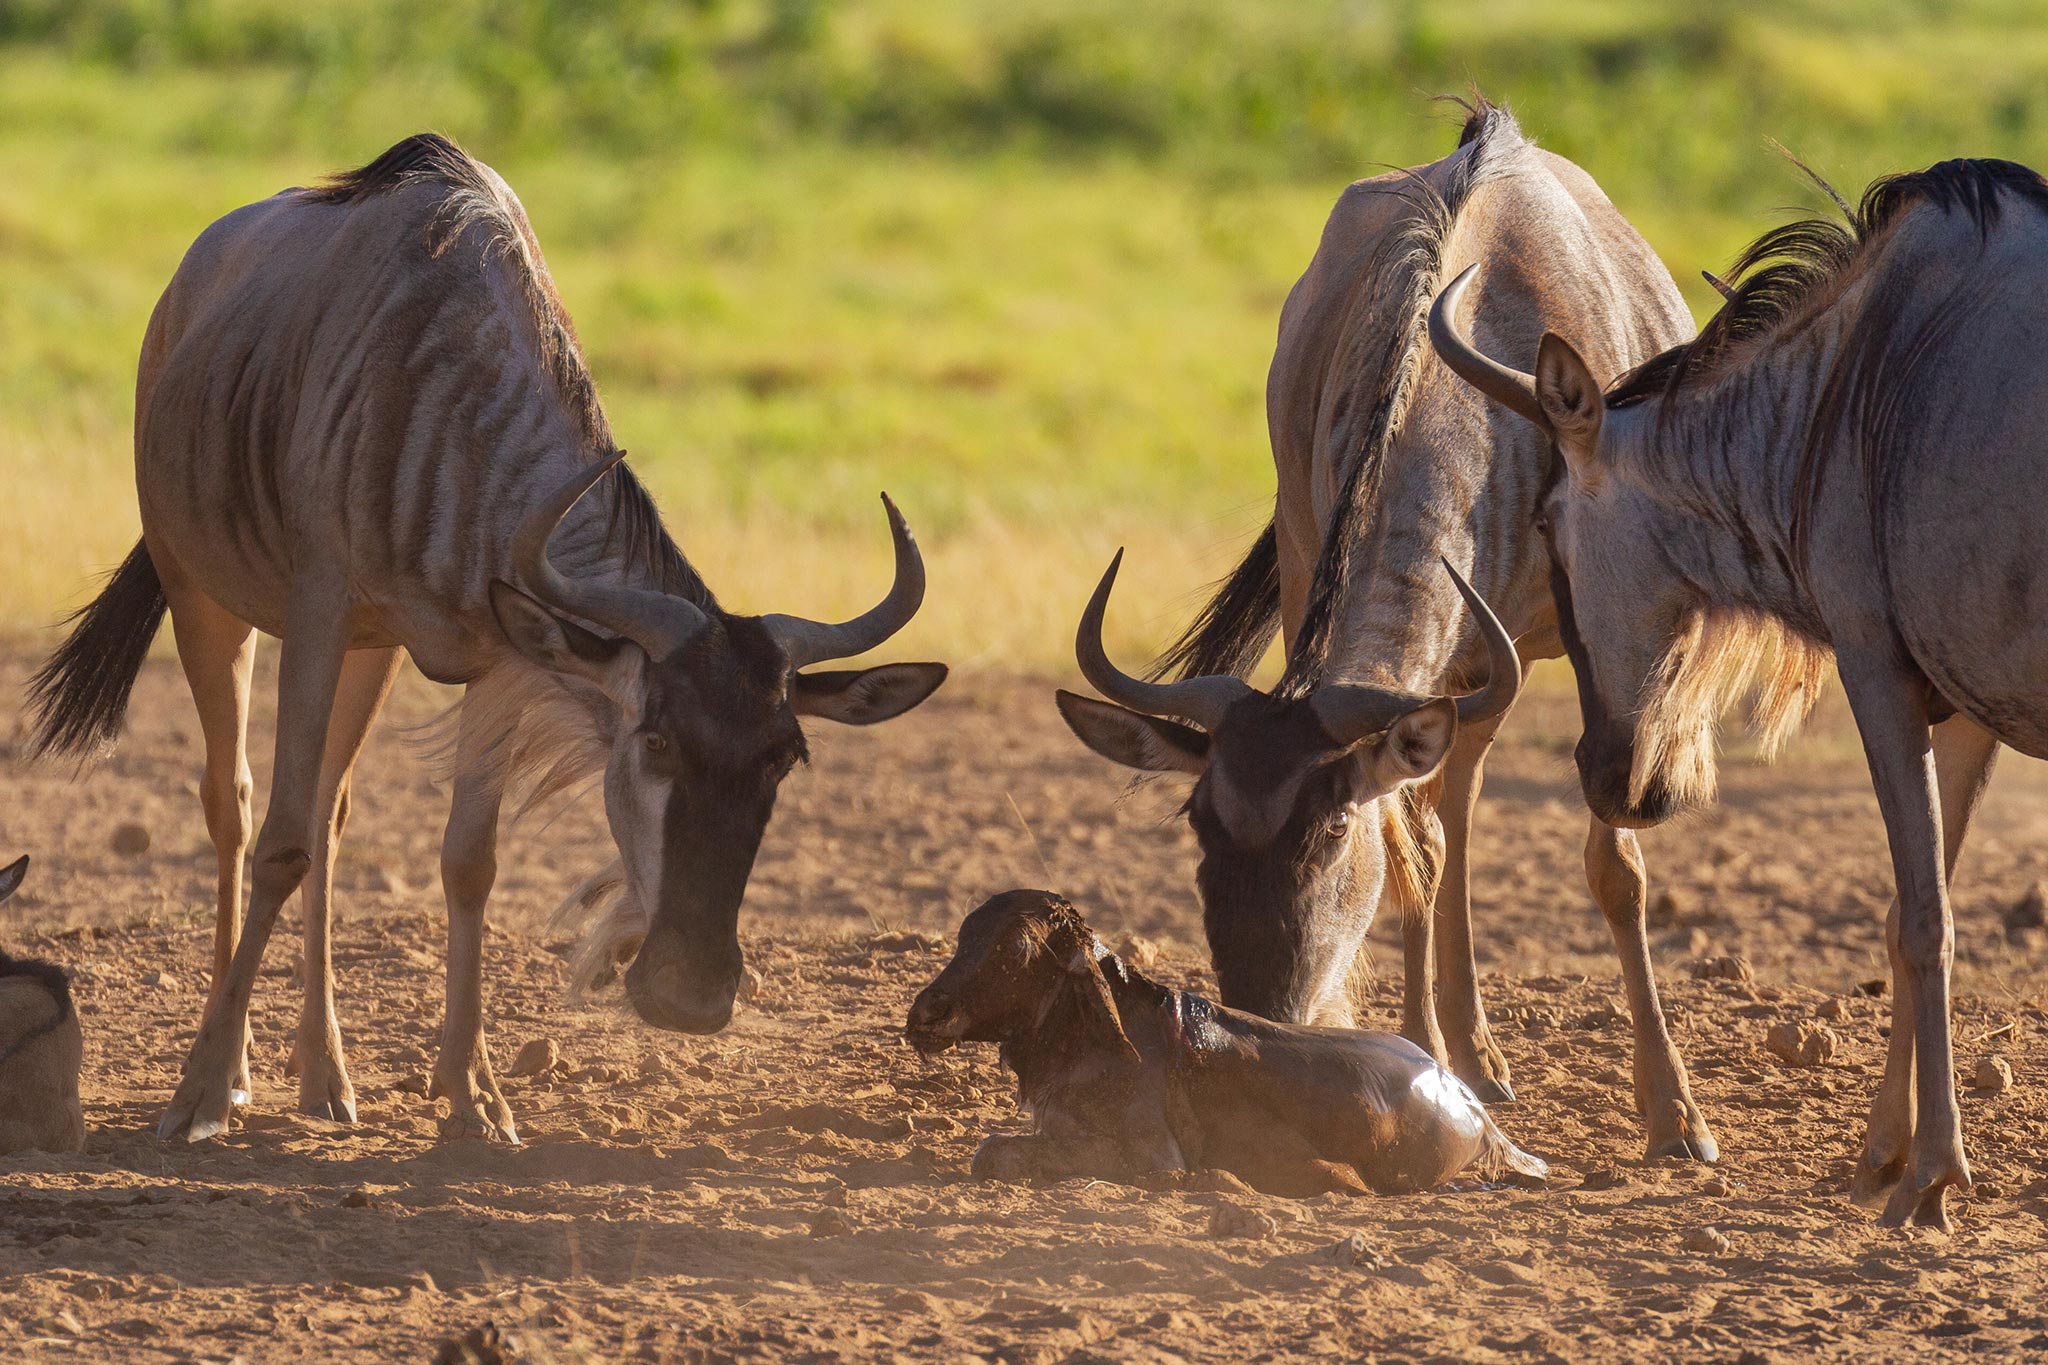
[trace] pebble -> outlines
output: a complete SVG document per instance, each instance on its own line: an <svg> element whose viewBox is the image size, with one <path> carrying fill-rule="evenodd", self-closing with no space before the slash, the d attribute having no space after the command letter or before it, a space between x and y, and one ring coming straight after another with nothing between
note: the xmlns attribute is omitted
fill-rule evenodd
<svg viewBox="0 0 2048 1365"><path fill-rule="evenodd" d="M131 821L118 824L112 832L110 845L113 852L124 857L138 856L148 851L152 841L149 829L141 823Z"/></svg>
<svg viewBox="0 0 2048 1365"><path fill-rule="evenodd" d="M815 1217L809 1225L809 1235L814 1238L819 1238L848 1235L854 1231L854 1225L848 1217L837 1209L827 1208Z"/></svg>
<svg viewBox="0 0 2048 1365"><path fill-rule="evenodd" d="M1602 1191L1630 1184L1630 1177L1626 1171L1616 1167L1601 1167L1588 1172L1583 1179L1579 1188L1594 1191Z"/></svg>
<svg viewBox="0 0 2048 1365"><path fill-rule="evenodd" d="M751 1002L758 998L764 986L764 979L759 971L751 966L746 966L743 970L742 977L736 992L736 998L742 1002Z"/></svg>
<svg viewBox="0 0 2048 1365"><path fill-rule="evenodd" d="M1227 1238L1261 1240L1272 1237L1278 1230L1278 1224L1272 1217L1257 1209L1233 1202L1222 1202L1214 1209L1209 1222L1208 1235L1213 1238Z"/></svg>
<svg viewBox="0 0 2048 1365"><path fill-rule="evenodd" d="M1733 1249L1730 1239L1714 1226L1706 1226L1695 1230L1686 1236L1682 1244L1686 1251L1710 1255L1729 1255Z"/></svg>
<svg viewBox="0 0 2048 1365"><path fill-rule="evenodd" d="M2013 1072L2009 1061L2002 1056L1991 1056L1980 1061L1975 1071L1974 1084L1978 1090L1991 1094L1999 1094L2011 1088L2014 1083Z"/></svg>
<svg viewBox="0 0 2048 1365"><path fill-rule="evenodd" d="M1386 1254L1367 1240L1362 1233L1353 1233L1325 1247L1322 1253L1322 1259L1340 1266L1374 1269L1383 1267L1389 1262Z"/></svg>
<svg viewBox="0 0 2048 1365"><path fill-rule="evenodd" d="M1754 969L1745 957L1725 955L1701 959L1693 963L1690 968L1691 975L1696 979L1707 980L1726 980L1744 984L1754 983Z"/></svg>
<svg viewBox="0 0 2048 1365"><path fill-rule="evenodd" d="M151 969L141 974L140 983L144 986L169 992L177 989L176 979L157 969Z"/></svg>
<svg viewBox="0 0 2048 1365"><path fill-rule="evenodd" d="M344 1195L341 1201L342 1206L349 1208L362 1209L371 1209L377 1207L377 1202L374 1196L367 1191L359 1188L350 1191Z"/></svg>
<svg viewBox="0 0 2048 1365"><path fill-rule="evenodd" d="M1765 1036L1766 1049L1789 1067L1814 1067L1824 1064L1835 1056L1839 1048L1839 1037L1826 1024L1786 1022L1774 1025Z"/></svg>
<svg viewBox="0 0 2048 1365"><path fill-rule="evenodd" d="M1852 1012L1847 1000L1836 998L1823 1003L1816 1011L1817 1017L1833 1022L1842 1022L1851 1018Z"/></svg>
<svg viewBox="0 0 2048 1365"><path fill-rule="evenodd" d="M1734 1193L1734 1185L1726 1176L1717 1174L1708 1178L1701 1186L1702 1193L1712 1197L1728 1197Z"/></svg>
<svg viewBox="0 0 2048 1365"><path fill-rule="evenodd" d="M557 1043L548 1037L529 1041L520 1050L507 1073L511 1077L525 1077L543 1074L556 1068L560 1063L560 1055Z"/></svg>

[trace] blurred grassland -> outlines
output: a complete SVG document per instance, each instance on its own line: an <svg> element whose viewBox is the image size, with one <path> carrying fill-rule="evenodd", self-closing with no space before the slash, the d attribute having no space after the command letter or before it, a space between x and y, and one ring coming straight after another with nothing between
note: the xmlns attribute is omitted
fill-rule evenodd
<svg viewBox="0 0 2048 1365"><path fill-rule="evenodd" d="M1477 84L1515 109L1531 136L1587 167L1665 256L1698 308L1708 304L1696 274L1812 196L1765 147L1774 135L1853 194L1873 175L1960 154L2033 159L2048 118L2048 12L2015 2L1742 5L1476 0L1455 4L1029 0L649 3L195 0L166 4L0 0L0 461L15 519L0 543L0 629L37 629L83 599L136 534L129 445L134 355L151 306L194 234L230 207L369 158L407 132L438 127L496 165L522 194L614 421L683 546L733 607L827 614L862 607L887 581L887 541L874 493L886 487L912 517L933 568L928 607L895 653L1030 670L1065 666L1075 614L1112 548L1132 549L1111 627L1133 661L1163 643L1265 518L1272 488L1262 391L1278 309L1340 187L1355 177L1445 154L1457 120L1426 97Z"/></svg>

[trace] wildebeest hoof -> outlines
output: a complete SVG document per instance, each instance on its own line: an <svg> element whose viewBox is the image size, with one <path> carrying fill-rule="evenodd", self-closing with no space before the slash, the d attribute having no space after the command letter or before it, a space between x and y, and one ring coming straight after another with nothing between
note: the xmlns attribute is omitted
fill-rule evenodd
<svg viewBox="0 0 2048 1365"><path fill-rule="evenodd" d="M1481 1031L1473 1040L1448 1044L1453 1060L1450 1069L1484 1105L1511 1104L1515 1102L1507 1060L1488 1033Z"/></svg>
<svg viewBox="0 0 2048 1365"><path fill-rule="evenodd" d="M441 1121L440 1134L443 1139L479 1139L519 1146L519 1138L509 1106L498 1090L494 1078L487 1064L452 1076L438 1071L429 1090L429 1098L448 1098L451 1106L449 1114Z"/></svg>
<svg viewBox="0 0 2048 1365"><path fill-rule="evenodd" d="M159 1140L170 1141L181 1138L190 1143L202 1142L226 1132L229 1124L232 1088L223 1084L209 1083L189 1073L175 1093L159 1124L158 1133Z"/></svg>
<svg viewBox="0 0 2048 1365"><path fill-rule="evenodd" d="M1867 1207L1877 1207L1884 1204L1891 1193L1904 1177L1906 1164L1903 1156L1880 1162L1874 1161L1867 1153L1859 1162L1850 1187L1850 1198L1856 1204Z"/></svg>
<svg viewBox="0 0 2048 1365"><path fill-rule="evenodd" d="M298 1110L301 1114L347 1124L356 1123L355 1095L345 1064L339 1055L324 1053L309 1058L296 1052L287 1067L287 1074L297 1076L299 1083Z"/></svg>
<svg viewBox="0 0 2048 1365"><path fill-rule="evenodd" d="M1024 1183L1040 1177L1043 1162L1039 1161L1035 1143L1028 1138L1004 1135L991 1135L976 1149L971 1166L971 1174L976 1180L1012 1183Z"/></svg>
<svg viewBox="0 0 2048 1365"><path fill-rule="evenodd" d="M440 1121L439 1134L441 1139L450 1141L473 1140L502 1143L512 1146L520 1146L520 1140L508 1112L501 1122L494 1122L480 1109L473 1110L452 1112Z"/></svg>
<svg viewBox="0 0 2048 1365"><path fill-rule="evenodd" d="M1651 1122L1646 1142L1646 1160L1676 1159L1712 1164L1718 1161L1718 1145L1698 1109L1687 1102L1673 1101L1663 1123Z"/></svg>
<svg viewBox="0 0 2048 1365"><path fill-rule="evenodd" d="M1957 1172L1945 1170L1930 1180L1902 1179L1894 1189L1879 1220L1881 1226L1892 1227L1913 1226L1935 1229L1945 1233L1955 1230L1947 1206L1947 1194L1952 1185L1967 1187L1967 1177Z"/></svg>

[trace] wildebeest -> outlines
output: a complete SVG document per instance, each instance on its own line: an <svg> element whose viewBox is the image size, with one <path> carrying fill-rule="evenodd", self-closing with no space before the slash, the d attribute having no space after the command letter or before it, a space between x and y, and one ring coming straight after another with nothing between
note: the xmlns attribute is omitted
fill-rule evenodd
<svg viewBox="0 0 2048 1365"><path fill-rule="evenodd" d="M0 949L0 1156L31 1149L59 1152L79 1151L84 1145L85 1130L79 1092L83 1047L81 1030L67 974L54 963L15 958ZM26 855L0 870L0 903L13 894L25 876L29 861Z"/></svg>
<svg viewBox="0 0 2048 1365"><path fill-rule="evenodd" d="M974 1171L985 1179L1036 1179L1081 1176L1127 1180L1150 1173L1202 1169L1227 1170L1269 1194L1306 1195L1330 1191L1398 1193L1427 1189L1468 1170L1541 1179L1547 1167L1506 1140L1471 1090L1412 1043L1394 1034L1273 1023L1152 982L1109 952L1071 904L1052 892L1019 890L995 896L964 919L953 959L912 1004L905 1038L927 1056L961 1041L997 1041L1035 1121L1031 1135L987 1138L975 1156Z"/></svg>
<svg viewBox="0 0 2048 1365"><path fill-rule="evenodd" d="M1805 220L1765 234L1741 258L1733 298L1692 342L1661 354L1602 393L1597 367L1558 334L1541 337L1532 376L1502 364L1455 326L1462 276L1435 305L1437 347L1461 375L1548 435L1561 456L1541 511L1585 722L1576 760L1589 802L1609 822L1645 827L1713 795L1715 718L1730 699L1753 687L1765 729L1784 732L1809 710L1831 649L1866 752L1888 832L1898 895L1886 926L1895 989L1890 1047L1855 1185L1865 1198L1893 1189L1884 1221L1947 1225L1946 1190L1969 1183L1954 1089L1948 998L1953 939L1946 880L2001 743L2048 758L2048 525L2034 512L2048 497L2041 431L2048 413L2041 289L2048 284L2048 182L2009 161L1957 160L1875 182L1845 223Z"/></svg>
<svg viewBox="0 0 2048 1365"><path fill-rule="evenodd" d="M1466 568L1529 660L1561 655L1544 545L1530 529L1550 456L1543 438L1488 405L1435 360L1422 340L1428 303L1440 279L1479 258L1496 262L1476 300L1474 325L1493 345L1533 345L1547 322L1582 330L1599 360L1621 368L1690 334L1690 320L1666 269L1583 170L1526 142L1506 112L1482 102L1472 108L1455 153L1434 164L1358 182L1343 194L1283 312L1266 397L1278 488L1274 521L1154 675L1179 674L1178 688L1242 699L1195 714L1138 685L1104 693L1128 710L1063 695L1061 709L1084 742L1120 763L1198 775L1186 809L1202 850L1198 879L1224 1003L1288 1021L1350 1022L1345 980L1384 893L1403 915L1406 986L1402 1032L1448 1063L1488 1101L1511 1097L1507 1065L1487 1031L1473 956L1467 849L1486 756L1506 704L1467 712L1438 780L1429 761L1388 801L1370 801L1393 785L1360 784L1341 762L1361 735L1330 730L1315 713L1332 687L1381 688L1391 700L1374 722L1383 727L1418 701L1503 676L1438 560ZM1648 952L1644 865L1633 834L1594 818L1584 853L1589 884L1616 941L1635 1027L1635 1095L1652 1155L1717 1153L1660 1008ZM1256 665L1277 626L1286 632L1287 670L1269 694L1227 684ZM1200 719L1206 736L1157 718Z"/></svg>
<svg viewBox="0 0 2048 1365"><path fill-rule="evenodd" d="M667 534L652 500L624 464L522 206L498 174L430 133L404 140L361 169L235 210L199 236L157 306L143 344L137 392L136 463L143 538L35 681L42 751L92 751L116 734L133 680L167 605L205 736L203 802L220 865L214 992L161 1132L198 1139L220 1131L246 1083L246 1017L258 962L281 904L304 882L308 984L293 1057L304 1112L351 1120L355 1110L334 1009L327 940L330 875L361 745L405 652L431 680L466 685L453 742L453 798L441 856L449 920L447 1016L431 1090L452 1102L451 1132L517 1136L482 1040L481 953L503 790L515 778L548 792L598 771L629 894L650 926L626 982L638 1014L661 1027L707 1033L727 1023L743 968L736 918L781 779L807 756L801 716L861 724L888 719L922 702L946 676L942 664L896 664L856 671L801 671L878 647L913 617L925 591L922 558L894 505L895 583L879 606L843 624L725 612ZM280 637L278 738L269 807L255 843L249 921L237 938L242 859L250 834L250 778L243 750L255 630Z"/></svg>

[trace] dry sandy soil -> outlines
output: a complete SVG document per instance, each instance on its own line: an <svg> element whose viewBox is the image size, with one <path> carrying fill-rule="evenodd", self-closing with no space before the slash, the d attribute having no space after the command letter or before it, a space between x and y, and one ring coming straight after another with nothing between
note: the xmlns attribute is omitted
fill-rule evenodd
<svg viewBox="0 0 2048 1365"><path fill-rule="evenodd" d="M1730 763L1719 808L1646 840L1658 889L1657 954L1680 1041L1725 1153L1719 1169L1643 1163L1628 1094L1629 1042L1606 933L1579 881L1583 827L1568 766L1569 700L1535 696L1497 754L1477 857L1488 999L1522 1099L1496 1115L1514 1138L1555 1163L1549 1190L1462 1188L1398 1200L1284 1199L1073 1182L1041 1189L975 1184L966 1173L975 1143L1018 1119L991 1048L921 1062L897 1037L909 998L944 963L946 935L983 896L1020 884L1069 892L1113 942L1133 932L1158 942L1165 976L1202 982L1190 843L1164 786L1134 792L1063 733L1044 686L964 676L911 718L870 731L819 733L813 767L791 778L754 882L744 927L763 988L721 1037L654 1034L610 1001L571 1006L548 910L609 852L593 799L505 836L489 957L494 1051L501 1073L523 1043L553 1039L561 1068L507 1084L525 1146L442 1143L423 1083L438 1029L443 926L434 872L442 799L400 730L442 700L417 679L403 686L366 759L338 880L340 994L362 1122L350 1129L296 1116L282 1068L296 1014L294 925L279 928L255 1005L257 1099L244 1127L201 1147L161 1146L151 1133L199 1014L210 933L212 864L195 798L197 733L174 663L149 666L121 754L82 782L5 757L0 856L35 855L26 893L0 910L0 943L74 968L87 1032L86 1153L0 1159L0 1358L40 1360L428 1360L448 1336L494 1322L525 1360L1269 1360L1309 1356L1498 1360L2040 1357L2048 1340L2048 951L2039 932L2006 935L2002 916L2048 869L2048 770L2009 756L1971 844L1958 889L1958 1047L1963 1074L2002 1054L2018 1083L1962 1100L1977 1184L1952 1235L1880 1230L1841 1193L1882 1056L1883 1001L1856 992L1883 971L1879 929L1889 878L1874 802L1838 708L1776 769ZM1767 1029L1836 1012L1841 1051L1820 1068L1789 1069L1762 1047ZM1395 1019L1393 925L1379 926L1374 1018ZM1689 963L1724 953L1748 958L1756 984L1692 978ZM16 695L28 650L0 650L0 695ZM146 853L112 851L121 822L149 830ZM267 681L259 684L258 771L268 755Z"/></svg>

